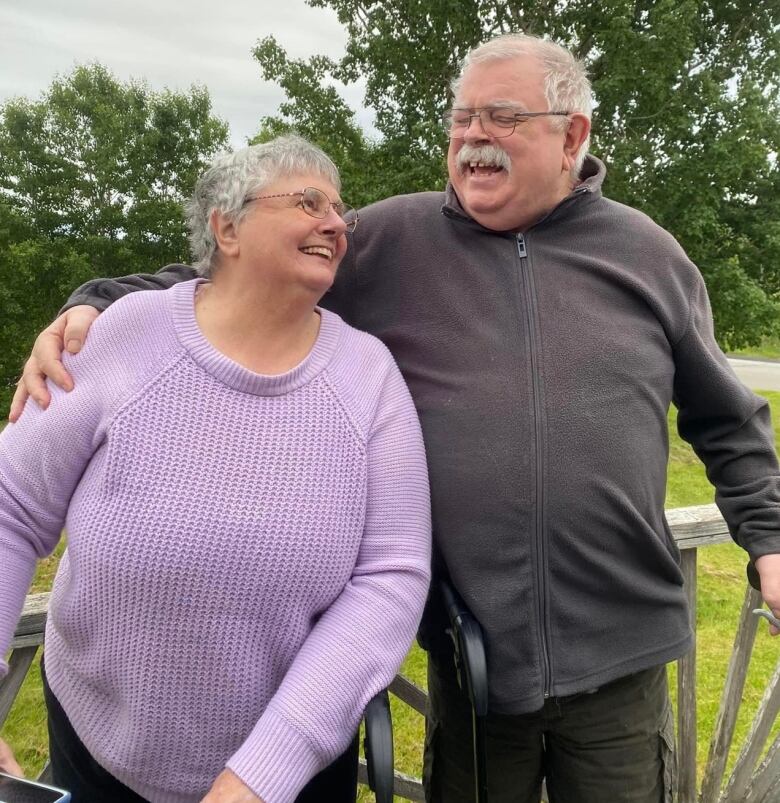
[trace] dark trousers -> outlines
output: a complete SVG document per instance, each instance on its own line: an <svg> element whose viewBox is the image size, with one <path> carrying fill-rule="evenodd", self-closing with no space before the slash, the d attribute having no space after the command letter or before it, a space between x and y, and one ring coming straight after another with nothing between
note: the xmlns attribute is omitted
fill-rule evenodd
<svg viewBox="0 0 780 803"><path fill-rule="evenodd" d="M546 779L550 803L672 803L674 777L674 734L665 667L660 666L623 678L593 692L549 699L541 710L525 715L487 715L488 788L490 803L540 803L542 780ZM427 803L471 803L475 800L470 705L457 685L453 672L439 671L429 662L429 715L426 721L424 779Z"/></svg>
<svg viewBox="0 0 780 803"><path fill-rule="evenodd" d="M103 768L87 750L73 729L64 711L48 685L42 663L43 687L48 716L50 757L54 785L72 792L72 803L147 803L147 801L128 788ZM346 752L309 782L296 799L296 803L352 803L356 800L358 744L357 736Z"/></svg>

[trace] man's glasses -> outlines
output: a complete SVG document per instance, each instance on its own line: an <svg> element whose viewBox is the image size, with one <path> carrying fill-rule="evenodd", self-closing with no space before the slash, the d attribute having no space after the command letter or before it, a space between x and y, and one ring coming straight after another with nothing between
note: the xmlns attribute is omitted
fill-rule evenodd
<svg viewBox="0 0 780 803"><path fill-rule="evenodd" d="M336 213L346 224L347 231L354 231L359 221L358 213L355 209L341 201L335 202L331 201L325 193L315 187L305 187L302 191L260 196L251 196L245 199L243 206L255 201L281 197L299 197L299 202L295 205L299 207L307 214L318 219L324 219L332 208Z"/></svg>
<svg viewBox="0 0 780 803"><path fill-rule="evenodd" d="M502 106L465 109L454 108L443 114L442 123L450 139L464 138L473 118L479 118L484 133L493 138L501 138L510 136L515 130L518 123L523 123L532 118L544 116L568 116L571 112L561 111L531 112L519 111L515 108Z"/></svg>

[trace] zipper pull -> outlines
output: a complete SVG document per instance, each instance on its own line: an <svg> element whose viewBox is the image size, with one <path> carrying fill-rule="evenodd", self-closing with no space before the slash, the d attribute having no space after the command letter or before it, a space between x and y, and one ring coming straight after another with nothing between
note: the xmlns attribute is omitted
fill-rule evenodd
<svg viewBox="0 0 780 803"><path fill-rule="evenodd" d="M524 235L522 234L517 234L516 237L519 257L523 258L527 257L527 252Z"/></svg>

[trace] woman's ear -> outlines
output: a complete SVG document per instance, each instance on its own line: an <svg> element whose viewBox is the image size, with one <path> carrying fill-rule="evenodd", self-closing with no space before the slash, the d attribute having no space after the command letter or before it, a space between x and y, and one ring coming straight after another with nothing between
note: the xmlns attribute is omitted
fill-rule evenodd
<svg viewBox="0 0 780 803"><path fill-rule="evenodd" d="M217 246L219 252L227 257L234 257L238 256L240 249L238 234L238 226L233 220L217 210L213 210L211 214L209 221Z"/></svg>

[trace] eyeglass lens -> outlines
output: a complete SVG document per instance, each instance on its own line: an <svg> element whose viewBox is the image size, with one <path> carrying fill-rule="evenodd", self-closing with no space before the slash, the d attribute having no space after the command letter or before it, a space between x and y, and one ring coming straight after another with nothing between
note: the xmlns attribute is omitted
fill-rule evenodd
<svg viewBox="0 0 780 803"><path fill-rule="evenodd" d="M478 117L485 133L494 137L506 136L514 130L518 120L516 111L509 107L493 107L481 109L473 113L469 110L454 109L448 114L449 131L454 134L462 134L469 126L474 117Z"/></svg>
<svg viewBox="0 0 780 803"><path fill-rule="evenodd" d="M306 212L314 217L323 218L327 216L331 203L328 197L318 189L309 187L304 190L301 197L303 207Z"/></svg>
<svg viewBox="0 0 780 803"><path fill-rule="evenodd" d="M352 215L348 221L348 227L350 231L355 229L357 218L352 207L342 202L331 202L327 195L312 186L304 189L301 196L301 203L304 211L316 218L324 218L328 215L331 205L334 210L341 218L346 220L348 216Z"/></svg>

